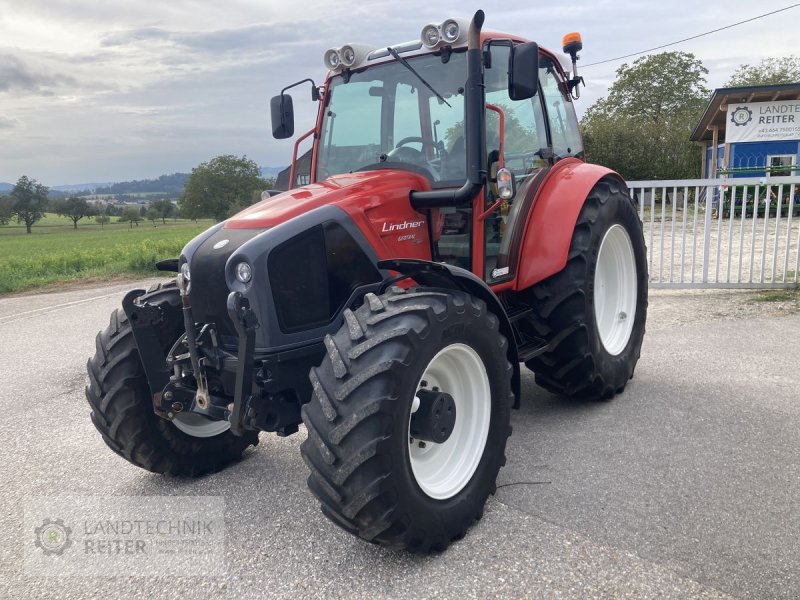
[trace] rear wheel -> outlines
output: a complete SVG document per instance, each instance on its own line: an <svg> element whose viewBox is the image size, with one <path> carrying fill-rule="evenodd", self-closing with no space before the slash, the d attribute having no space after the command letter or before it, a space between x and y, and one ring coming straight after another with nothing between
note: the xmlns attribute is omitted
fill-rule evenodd
<svg viewBox="0 0 800 600"><path fill-rule="evenodd" d="M619 183L613 180L603 180L597 184L588 197L578 217L570 247L567 266L560 272L532 287L527 295L534 310L529 322L537 334L551 342L551 350L525 363L536 373L536 383L549 390L562 395L593 399L609 399L621 391L632 376L639 357L645 329L647 298L646 250L641 225L634 205Z"/></svg>
<svg viewBox="0 0 800 600"><path fill-rule="evenodd" d="M301 446L302 455L310 470L309 487L321 503L323 513L345 530L377 544L421 552L442 550L454 539L459 539L481 514L488 495L494 492L497 473L505 462L504 451L510 430L511 366L507 359L507 340L498 332L498 320L481 301L462 292L393 289L379 297L369 293L362 308L345 312L345 323L338 333L325 339L328 352L320 367L311 370L314 397L302 410L309 437Z"/></svg>
<svg viewBox="0 0 800 600"><path fill-rule="evenodd" d="M259 442L257 432L248 432L242 437L234 436L229 430L229 422L207 420L200 415L186 414L171 422L157 416L154 411L149 387L142 367L130 324L124 312L118 309L112 313L109 326L96 336L96 354L88 361L89 384L85 390L91 409L91 418L106 444L115 452L133 464L149 471L187 476L198 476L219 470L241 457L246 448ZM178 311L176 318L168 319L158 333L165 352L183 332L182 322L179 317L179 294L173 282L156 286L141 298L155 304L161 304L168 311Z"/></svg>

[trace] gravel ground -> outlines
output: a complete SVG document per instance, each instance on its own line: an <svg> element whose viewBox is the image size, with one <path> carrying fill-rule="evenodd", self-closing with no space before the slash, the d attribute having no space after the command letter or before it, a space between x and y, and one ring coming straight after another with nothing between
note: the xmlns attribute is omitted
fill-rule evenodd
<svg viewBox="0 0 800 600"><path fill-rule="evenodd" d="M83 393L86 360L94 349L94 336L130 284L0 299L0 369L5 375L0 402L5 417L0 423L4 450L0 470L0 598L186 597L485 598L800 598L800 447L796 357L800 355L800 303L796 294L652 291L647 335L636 375L624 394L608 404L567 402L538 389L529 373L523 372L523 407L513 415L514 434L509 443L508 460L483 519L444 554L422 557L389 551L363 543L328 523L305 487L306 470L297 450L306 433L283 439L266 434L241 463L217 475L191 481L153 475L131 466L106 448L90 422ZM156 496L160 495L223 496L226 506L225 576L218 577L34 577L24 574L23 557L34 536L23 528L23 505L35 496Z"/></svg>
<svg viewBox="0 0 800 600"><path fill-rule="evenodd" d="M701 290L678 290L658 289L650 291L650 303L648 311L648 331L700 324L720 320L731 321L758 318L769 318L782 317L800 312L800 292L793 290L770 290L766 291L724 290L705 289Z"/></svg>

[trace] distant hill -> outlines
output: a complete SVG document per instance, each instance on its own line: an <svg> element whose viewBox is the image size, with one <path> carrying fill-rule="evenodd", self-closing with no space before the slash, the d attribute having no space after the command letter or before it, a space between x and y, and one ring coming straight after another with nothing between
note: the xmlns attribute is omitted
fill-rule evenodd
<svg viewBox="0 0 800 600"><path fill-rule="evenodd" d="M113 185L115 182L94 182L90 183L85 183L69 185L63 185L51 186L50 190L70 193L88 191L94 190L98 188Z"/></svg>
<svg viewBox="0 0 800 600"><path fill-rule="evenodd" d="M105 186L112 185L108 182L101 183L89 183L66 185L50 186L50 195L62 196L74 193L89 191L101 186ZM0 193L5 193L9 192L13 189L14 184L4 182L0 182Z"/></svg>
<svg viewBox="0 0 800 600"><path fill-rule="evenodd" d="M148 179L120 182L95 182L66 185L60 185L50 186L50 195L59 197L72 194L82 195L97 194L119 195L142 194L161 194L173 197L179 196L183 191L189 177L189 173L175 173L168 175L163 175L155 179ZM287 167L261 167L261 175L266 179L275 180L280 172ZM8 193L13 189L14 184L0 181L0 193Z"/></svg>
<svg viewBox="0 0 800 600"><path fill-rule="evenodd" d="M115 183L105 186L98 187L94 189L94 194L110 194L119 195L124 194L155 193L176 196L181 194L189 177L189 173L175 173L170 175L163 175L156 179L146 179Z"/></svg>

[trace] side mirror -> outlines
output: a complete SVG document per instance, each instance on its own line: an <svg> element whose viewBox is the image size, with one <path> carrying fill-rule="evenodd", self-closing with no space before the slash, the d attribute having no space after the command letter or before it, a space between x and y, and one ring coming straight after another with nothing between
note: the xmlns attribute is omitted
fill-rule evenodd
<svg viewBox="0 0 800 600"><path fill-rule="evenodd" d="M294 133L294 124L293 101L292 97L287 94L282 94L277 96L272 97L270 102L272 129L273 137L277 139L284 139L292 137Z"/></svg>
<svg viewBox="0 0 800 600"><path fill-rule="evenodd" d="M509 58L509 96L511 100L525 100L535 96L538 88L539 68L539 46L534 41L513 46Z"/></svg>

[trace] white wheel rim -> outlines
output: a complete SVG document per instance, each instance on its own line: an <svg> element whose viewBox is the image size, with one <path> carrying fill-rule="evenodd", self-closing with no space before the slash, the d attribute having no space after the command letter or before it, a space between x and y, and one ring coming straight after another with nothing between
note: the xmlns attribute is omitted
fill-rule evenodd
<svg viewBox="0 0 800 600"><path fill-rule="evenodd" d="M452 435L443 443L424 442L424 447L420 447L419 439L412 442L409 428L409 455L412 471L417 483L425 494L440 501L455 496L466 486L475 472L483 455L489 430L491 411L491 392L488 376L483 362L475 350L465 344L457 343L446 347L436 354L427 367L417 387L425 381L428 391L435 387L453 397L456 408L456 419ZM410 405L412 413L418 406L418 401L415 397Z"/></svg>
<svg viewBox="0 0 800 600"><path fill-rule="evenodd" d="M215 421L194 413L177 413L171 422L181 431L191 436L201 438L207 438L216 436L230 429L230 421Z"/></svg>
<svg viewBox="0 0 800 600"><path fill-rule="evenodd" d="M631 336L634 324L637 300L637 277L636 266L632 243L626 230L618 223L608 229L600 245L594 279L594 304L595 320L601 341L607 352L612 355L618 355L625 349Z"/></svg>

